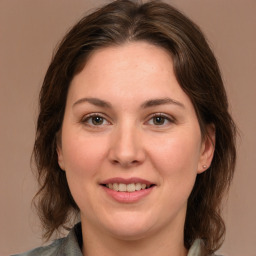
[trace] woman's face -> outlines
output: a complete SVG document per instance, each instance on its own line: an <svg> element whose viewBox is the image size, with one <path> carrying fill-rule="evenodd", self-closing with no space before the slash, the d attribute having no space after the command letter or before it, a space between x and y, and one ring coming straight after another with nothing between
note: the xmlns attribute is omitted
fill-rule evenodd
<svg viewBox="0 0 256 256"><path fill-rule="evenodd" d="M71 83L67 99L61 135L61 141L58 149L59 164L66 173L69 186L74 199L80 209L82 224L85 229L92 229L97 231L101 234L108 234L125 239L136 239L165 230L175 232L183 232L187 201L193 187L197 174L204 171L203 165L209 166L213 152L213 147L209 139L202 140L200 129L195 111L189 98L180 87L174 75L172 59L165 50L144 42L135 42L119 46L104 48L96 51L90 58L81 72L75 76Z"/></svg>

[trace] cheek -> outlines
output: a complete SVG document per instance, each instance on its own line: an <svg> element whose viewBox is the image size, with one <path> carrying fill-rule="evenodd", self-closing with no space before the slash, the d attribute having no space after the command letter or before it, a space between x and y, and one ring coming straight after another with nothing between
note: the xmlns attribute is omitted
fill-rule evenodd
<svg viewBox="0 0 256 256"><path fill-rule="evenodd" d="M97 197L97 191L95 191L95 184L97 183L101 168L102 162L105 158L105 151L106 153L105 145L102 140L100 140L90 137L79 136L79 133L75 136L63 136L63 140L62 145L63 149L63 153L65 164L65 170L68 183L71 193L78 206L84 214L86 211L86 209L95 207L93 203L93 197Z"/></svg>
<svg viewBox="0 0 256 256"><path fill-rule="evenodd" d="M189 133L183 132L172 134L161 139L158 138L158 141L153 140L150 152L151 158L154 164L158 171L162 173L163 177L179 177L185 181L191 176L193 177L196 175L198 163L200 156L201 135L199 131L195 131L195 133ZM177 179L173 179L174 181Z"/></svg>
<svg viewBox="0 0 256 256"><path fill-rule="evenodd" d="M155 168L159 172L161 179L162 191L162 195L165 201L166 212L173 212L175 208L178 213L180 209L184 209L186 207L188 198L193 188L197 174L197 168L200 152L200 139L199 135L197 140L194 136L187 136L186 137L184 133L182 136L178 136L178 135L164 141L161 146L153 148L152 149L151 153ZM159 201L159 208L161 208L161 205Z"/></svg>
<svg viewBox="0 0 256 256"><path fill-rule="evenodd" d="M95 138L91 136L81 136L77 133L76 135L72 136L63 136L63 141L62 145L63 149L63 155L65 163L65 167L67 174L78 176L78 178L82 176L91 176L95 175L99 165L105 157L106 150L105 147L106 143L100 138Z"/></svg>

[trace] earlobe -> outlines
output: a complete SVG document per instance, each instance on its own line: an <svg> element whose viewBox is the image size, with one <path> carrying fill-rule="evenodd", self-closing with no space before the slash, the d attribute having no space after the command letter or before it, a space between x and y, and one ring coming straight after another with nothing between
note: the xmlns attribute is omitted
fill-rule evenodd
<svg viewBox="0 0 256 256"><path fill-rule="evenodd" d="M60 167L64 172L65 169L63 155L61 143L60 135L59 132L56 136L56 141L57 141L56 145L57 143L56 149L58 157L58 163Z"/></svg>
<svg viewBox="0 0 256 256"><path fill-rule="evenodd" d="M58 146L57 145L57 149L56 149L58 157L58 163L60 167L64 172L65 169L64 165L63 156L62 149Z"/></svg>
<svg viewBox="0 0 256 256"><path fill-rule="evenodd" d="M212 124L208 125L207 124L206 131L207 132L205 136L205 137L202 142L201 148L201 152L200 159L198 165L198 173L201 173L207 170L210 166L214 155L215 147L215 126Z"/></svg>

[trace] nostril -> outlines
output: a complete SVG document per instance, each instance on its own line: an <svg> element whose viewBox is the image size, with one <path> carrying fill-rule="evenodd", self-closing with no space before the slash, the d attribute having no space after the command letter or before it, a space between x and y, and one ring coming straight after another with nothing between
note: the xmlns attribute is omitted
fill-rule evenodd
<svg viewBox="0 0 256 256"><path fill-rule="evenodd" d="M110 162L113 162L111 163L115 165L120 164L122 166L123 166L127 167L136 165L140 162L138 160L128 161L120 161L116 159L114 159Z"/></svg>
<svg viewBox="0 0 256 256"><path fill-rule="evenodd" d="M113 160L112 163L116 165L117 164L119 164L119 161L117 160Z"/></svg>

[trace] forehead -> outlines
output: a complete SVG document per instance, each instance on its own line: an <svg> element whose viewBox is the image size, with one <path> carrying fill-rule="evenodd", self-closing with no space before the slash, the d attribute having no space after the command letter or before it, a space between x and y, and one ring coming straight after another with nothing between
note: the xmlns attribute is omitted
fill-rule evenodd
<svg viewBox="0 0 256 256"><path fill-rule="evenodd" d="M178 82L174 73L172 58L168 52L160 47L143 42L137 42L133 43L129 43L119 46L103 48L96 51L91 55L81 72L76 75L72 81L69 90L67 100L67 110L78 102L89 102L82 100L90 98L97 99L107 102L117 111L125 111L121 113L134 113L149 101L163 99L170 99L174 102L178 102L184 107L183 110L188 116L195 117L195 112L192 103L187 95L182 89Z"/></svg>
<svg viewBox="0 0 256 256"><path fill-rule="evenodd" d="M99 49L92 53L81 72L74 77L71 83L71 87L78 84L81 84L89 90L91 89L95 90L102 85L106 88L110 85L119 89L126 84L128 84L131 91L135 86L138 91L138 89L145 86L149 89L151 85L159 85L157 90L161 89L159 84L177 83L173 70L173 65L171 56L165 49L145 42L132 42L134 43L129 43L119 46L113 46Z"/></svg>
<svg viewBox="0 0 256 256"><path fill-rule="evenodd" d="M104 63L105 61L110 62L113 66L114 64L121 68L126 68L130 64L134 67L138 67L153 68L156 62L158 67L162 61L164 65L168 63L170 68L172 67L172 61L171 54L165 49L159 46L157 46L145 41L137 41L135 42L128 42L124 44L106 47L101 48L93 52L88 59L86 65L92 67L97 66L98 62Z"/></svg>

